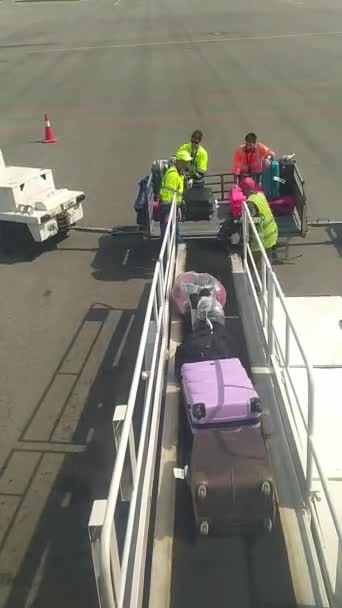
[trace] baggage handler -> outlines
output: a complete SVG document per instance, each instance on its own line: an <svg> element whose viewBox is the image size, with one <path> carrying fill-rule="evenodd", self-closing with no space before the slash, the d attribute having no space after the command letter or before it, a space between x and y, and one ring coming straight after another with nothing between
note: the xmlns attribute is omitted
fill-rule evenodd
<svg viewBox="0 0 342 608"><path fill-rule="evenodd" d="M246 177L241 181L240 186L247 199L248 208L255 222L257 231L263 246L271 262L272 261L273 249L276 246L278 238L278 227L268 202L263 192L257 191L254 179L250 177ZM258 243L251 235L250 242L251 250L258 268L260 271L261 258L261 254Z"/></svg>
<svg viewBox="0 0 342 608"><path fill-rule="evenodd" d="M234 174L234 183L238 184L241 178L247 175L252 175L255 180L259 181L264 166L267 166L268 162L268 157L275 158L275 153L266 145L258 141L256 134L251 132L245 136L245 143L236 148L233 157L232 173Z"/></svg>
<svg viewBox="0 0 342 608"><path fill-rule="evenodd" d="M203 136L203 132L198 129L192 133L190 142L183 145L179 148L179 152L180 151L186 150L192 158L190 166L190 179L197 182L204 182L205 175L207 171L208 167L208 156L207 152L201 144ZM190 181L190 187L193 183Z"/></svg>
<svg viewBox="0 0 342 608"><path fill-rule="evenodd" d="M177 243L180 241L178 221L182 219L182 214L181 207L183 203L184 182L185 176L185 171L189 164L193 159L187 150L178 150L176 154L175 162L166 172L162 181L160 193L160 220L161 240L163 240L170 212L171 205L173 201L174 195L176 195L177 207L177 214L176 237Z"/></svg>

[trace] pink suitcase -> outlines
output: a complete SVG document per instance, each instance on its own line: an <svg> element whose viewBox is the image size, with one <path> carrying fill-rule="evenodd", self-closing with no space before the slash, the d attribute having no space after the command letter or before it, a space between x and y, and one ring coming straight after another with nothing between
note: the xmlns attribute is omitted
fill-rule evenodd
<svg viewBox="0 0 342 608"><path fill-rule="evenodd" d="M228 198L230 202L233 217L241 217L242 213L243 203L245 202L246 198L242 191L240 187L234 185L228 193ZM259 192L263 191L261 187L256 183L256 191Z"/></svg>
<svg viewBox="0 0 342 608"><path fill-rule="evenodd" d="M289 195L286 195L270 201L270 207L272 211L275 216L292 215L295 204L293 197Z"/></svg>
<svg viewBox="0 0 342 608"><path fill-rule="evenodd" d="M185 363L181 368L182 386L187 414L192 431L195 432L200 429L219 428L223 427L232 428L244 425L255 425L259 423L262 410L260 400L248 376L239 359L220 359L213 361L204 361L193 363Z"/></svg>
<svg viewBox="0 0 342 608"><path fill-rule="evenodd" d="M242 209L243 203L246 199L246 197L243 193L241 189L238 187L234 187L229 191L228 195L228 198L230 202L231 206L232 214L235 217L240 217L242 214Z"/></svg>

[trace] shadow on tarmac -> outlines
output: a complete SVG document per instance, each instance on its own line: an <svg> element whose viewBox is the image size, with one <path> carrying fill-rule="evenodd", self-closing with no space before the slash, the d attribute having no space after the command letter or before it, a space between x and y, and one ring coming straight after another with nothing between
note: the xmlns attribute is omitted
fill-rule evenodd
<svg viewBox="0 0 342 608"><path fill-rule="evenodd" d="M21 498L19 505L10 520L0 547L5 559L11 561L16 527L21 525L24 517L34 517L34 513L25 512L25 505L37 494L33 510L38 509L41 501L42 511L32 537L28 535L16 540L15 551L21 566L15 578L3 573L1 583L12 587L5 608L18 608L27 604L35 608L72 608L76 606L91 608L98 605L87 526L93 500L106 498L113 469L115 454L112 426L112 418L116 404L127 403L129 388L135 363L150 286L147 284L135 310L115 310L101 303L94 303L82 320L67 349L45 389L15 448L9 456L2 473L19 450L24 453L29 450L38 452L40 460ZM49 487L42 478L39 486L40 466L46 458L52 459L54 483ZM118 538L121 547L127 515L127 503L121 503L116 515ZM63 403L54 400L56 386L71 376L72 386ZM46 411L49 401L55 407L48 422L49 436L46 435ZM142 412L137 409L134 421L135 432L139 430ZM88 443L89 430L93 429L93 439ZM62 502L69 495L67 506ZM85 388L85 401L81 398ZM59 461L53 460L57 453ZM19 469L17 476L23 475Z"/></svg>

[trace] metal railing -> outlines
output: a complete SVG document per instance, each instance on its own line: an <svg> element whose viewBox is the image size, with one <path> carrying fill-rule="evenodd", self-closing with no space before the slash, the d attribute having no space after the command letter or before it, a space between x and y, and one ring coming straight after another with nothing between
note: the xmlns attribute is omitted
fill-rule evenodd
<svg viewBox="0 0 342 608"><path fill-rule="evenodd" d="M169 332L169 299L174 276L176 257L176 220L177 208L175 200L172 205L164 239L154 273L127 405L117 407L113 418L114 434L117 451L107 501L95 501L89 524L89 532L100 608L139 608L142 604L152 492L163 389L163 384ZM123 501L129 501L128 514L122 513Z"/></svg>
<svg viewBox="0 0 342 608"><path fill-rule="evenodd" d="M315 386L313 368L301 342L288 310L285 297L260 239L247 205L244 202L242 219L243 233L243 266L259 318L265 342L265 350L268 360L274 371L278 386L288 407L286 411L292 435L297 451L296 460L300 462L304 479L303 498L310 514L311 524L317 552L327 589L328 596L332 606L338 606L336 596L338 592L330 570L315 502L317 495L313 485L313 474L314 466L317 474L336 539L337 551L341 553L336 560L342 559L342 529L330 491L328 481L322 466L315 441ZM295 345L301 357L303 366L306 371L307 387L307 401L305 410L302 400L297 393L293 379L290 373L290 355ZM258 247L257 257L253 255L250 245L250 235ZM304 445L301 438L304 434L305 438ZM300 433L300 424L304 432Z"/></svg>

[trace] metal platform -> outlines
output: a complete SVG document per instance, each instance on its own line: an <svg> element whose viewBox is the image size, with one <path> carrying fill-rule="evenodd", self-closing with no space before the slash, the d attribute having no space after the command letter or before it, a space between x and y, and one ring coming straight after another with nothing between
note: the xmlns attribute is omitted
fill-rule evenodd
<svg viewBox="0 0 342 608"><path fill-rule="evenodd" d="M313 368L315 416L314 427L314 438L318 453L338 519L342 521L342 449L341 445L342 407L341 389L342 383L342 330L340 325L342 316L342 297L292 297L285 299L293 321L301 338L305 351L309 354ZM341 602L342 594L342 549L339 545L337 535L319 477L317 467L313 468L313 499L322 537L324 542L329 575L336 592L336 596ZM287 387L289 404L294 402L296 392L302 408L303 417L307 420L308 387L307 376L300 353L294 343L290 343L288 371L293 385L293 390ZM304 468L307 438L301 416L293 410L292 413L297 431L297 446ZM279 334L285 341L285 318L276 306L277 325L281 328Z"/></svg>
<svg viewBox="0 0 342 608"><path fill-rule="evenodd" d="M203 238L215 238L217 235L222 222L230 216L230 209L227 203L223 202L224 203L219 203L214 206L214 211L213 215L209 221L206 220L202 221L188 221L180 222L179 227L182 240L190 239ZM151 220L151 238L160 238L160 226L159 222Z"/></svg>

